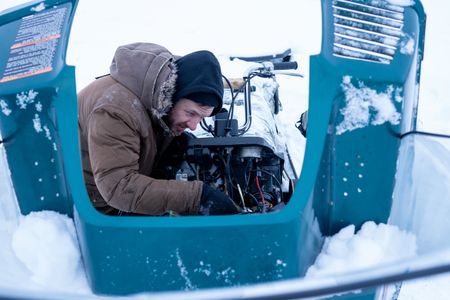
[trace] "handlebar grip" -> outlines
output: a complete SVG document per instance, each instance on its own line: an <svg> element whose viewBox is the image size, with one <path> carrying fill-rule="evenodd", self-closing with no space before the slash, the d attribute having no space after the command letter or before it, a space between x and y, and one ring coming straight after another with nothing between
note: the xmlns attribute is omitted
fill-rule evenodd
<svg viewBox="0 0 450 300"><path fill-rule="evenodd" d="M298 68L298 63L295 61L291 61L293 62L274 62L273 64L274 70L294 70Z"/></svg>

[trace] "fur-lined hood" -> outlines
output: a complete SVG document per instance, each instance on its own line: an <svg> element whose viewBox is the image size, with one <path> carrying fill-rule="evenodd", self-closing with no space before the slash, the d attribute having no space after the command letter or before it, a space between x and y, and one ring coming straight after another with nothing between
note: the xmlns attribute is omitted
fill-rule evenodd
<svg viewBox="0 0 450 300"><path fill-rule="evenodd" d="M111 76L135 94L141 101L149 113L152 119L160 120L169 111L173 104L172 97L174 95L177 76L177 71L175 63L176 57L164 47L153 43L135 43L127 45L121 46L116 50L110 69Z"/></svg>

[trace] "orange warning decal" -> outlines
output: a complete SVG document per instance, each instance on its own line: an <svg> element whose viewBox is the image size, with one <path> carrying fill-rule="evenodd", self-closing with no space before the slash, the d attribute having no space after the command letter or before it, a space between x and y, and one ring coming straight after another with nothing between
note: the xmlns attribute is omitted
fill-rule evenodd
<svg viewBox="0 0 450 300"><path fill-rule="evenodd" d="M28 41L21 43L13 44L10 49L15 49L31 45L56 39L60 38L61 36L60 34L57 34L36 40Z"/></svg>
<svg viewBox="0 0 450 300"><path fill-rule="evenodd" d="M47 68L32 72L15 75L13 76L5 77L1 79L0 78L0 83L8 82L9 81L15 80L27 77L37 75L48 72L52 71L52 69L51 67L47 67Z"/></svg>

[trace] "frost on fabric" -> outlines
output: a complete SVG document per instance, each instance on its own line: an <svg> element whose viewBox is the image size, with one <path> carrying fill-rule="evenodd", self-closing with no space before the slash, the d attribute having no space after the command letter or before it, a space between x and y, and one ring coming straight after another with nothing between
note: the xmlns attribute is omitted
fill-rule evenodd
<svg viewBox="0 0 450 300"><path fill-rule="evenodd" d="M355 234L355 225L350 225L342 229L334 236L326 238L321 252L317 257L315 263L307 271L305 278L315 278L323 276L345 272L354 271L372 267L376 265L391 263L403 259L415 257L417 254L416 236L408 232L400 230L398 227L386 224L376 224L372 221L365 222L360 230Z"/></svg>
<svg viewBox="0 0 450 300"><path fill-rule="evenodd" d="M342 122L336 127L336 134L340 135L346 131L350 131L370 125L380 125L388 122L394 125L400 124L401 114L396 109L393 100L399 102L403 101L400 95L402 90L401 88L395 88L391 85L388 86L385 92L378 93L376 90L366 87L363 82L359 82L359 87L355 87L351 81L351 76L344 76L343 81L341 85L345 95L345 107L340 110L340 112L344 118Z"/></svg>

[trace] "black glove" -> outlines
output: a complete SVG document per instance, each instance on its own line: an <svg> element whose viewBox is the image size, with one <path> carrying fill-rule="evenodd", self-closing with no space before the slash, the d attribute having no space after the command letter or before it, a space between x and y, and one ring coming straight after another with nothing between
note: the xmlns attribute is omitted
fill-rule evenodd
<svg viewBox="0 0 450 300"><path fill-rule="evenodd" d="M204 183L203 186L202 195L200 203L199 214L202 215L219 215L236 214L240 212L239 208L227 195L220 191L211 187Z"/></svg>

